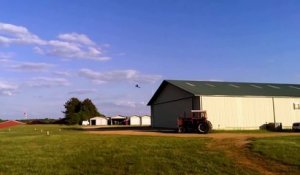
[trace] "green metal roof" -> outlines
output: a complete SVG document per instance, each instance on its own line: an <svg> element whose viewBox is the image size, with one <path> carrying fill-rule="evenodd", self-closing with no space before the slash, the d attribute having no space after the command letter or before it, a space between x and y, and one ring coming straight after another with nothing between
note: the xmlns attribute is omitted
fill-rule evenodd
<svg viewBox="0 0 300 175"><path fill-rule="evenodd" d="M153 101L159 94L163 87L167 84L171 84L195 96L200 95L218 95L239 96L262 96L285 97L300 97L300 84L287 84L265 83L255 83L233 82L228 82L206 81L197 81L175 80L164 80L158 89L149 102L148 105L150 105Z"/></svg>

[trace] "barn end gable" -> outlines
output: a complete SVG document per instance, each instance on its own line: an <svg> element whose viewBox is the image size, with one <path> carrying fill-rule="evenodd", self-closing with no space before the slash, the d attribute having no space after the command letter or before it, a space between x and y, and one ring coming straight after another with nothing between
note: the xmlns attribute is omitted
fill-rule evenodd
<svg viewBox="0 0 300 175"><path fill-rule="evenodd" d="M176 118L187 115L193 108L199 109L199 105L194 107L194 104L199 104L199 97L197 97L193 94L167 81L163 81L162 83L149 102L148 105L151 105L151 122L153 127L170 128L176 128Z"/></svg>
<svg viewBox="0 0 300 175"><path fill-rule="evenodd" d="M168 103L166 102L174 101L186 98L190 98L194 96L195 95L191 93L170 83L166 80L162 82L157 91L155 92L153 96L148 103L148 105L150 105L162 103Z"/></svg>

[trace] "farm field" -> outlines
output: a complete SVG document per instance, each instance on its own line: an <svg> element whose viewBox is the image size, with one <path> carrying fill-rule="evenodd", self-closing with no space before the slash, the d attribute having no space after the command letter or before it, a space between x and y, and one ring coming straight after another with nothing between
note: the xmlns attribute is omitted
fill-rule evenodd
<svg viewBox="0 0 300 175"><path fill-rule="evenodd" d="M271 170L273 165L279 166L282 170L277 174L295 174L299 173L299 160L296 156L291 160L293 163L296 158L296 164L282 164L287 161L282 162L272 158L266 152L264 148L259 145L262 142L269 146L268 150L273 149L274 142L268 142L269 139L256 138L252 141L242 134L244 139L236 140L221 133L208 135L186 134L176 135L175 133L168 135L135 135L130 133L124 134L101 132L95 133L83 131L72 127L53 125L24 125L9 128L0 129L0 174L262 174L265 170L269 174L276 174L277 169ZM239 155L246 156L250 153L242 147L244 142L251 147L256 155L254 158L265 158L270 159L270 169L263 166L258 167L244 157L240 157L241 160L237 160L237 155L231 153L235 151ZM299 135L280 137L285 139L296 140L295 143L290 140L291 145L295 144L299 144ZM296 146L292 154L296 155L299 149ZM46 135L47 131L50 131L50 136ZM282 151L276 151L281 154L286 152ZM244 165L248 160L249 166ZM214 136L220 136L221 140ZM263 136L264 133L258 135Z"/></svg>

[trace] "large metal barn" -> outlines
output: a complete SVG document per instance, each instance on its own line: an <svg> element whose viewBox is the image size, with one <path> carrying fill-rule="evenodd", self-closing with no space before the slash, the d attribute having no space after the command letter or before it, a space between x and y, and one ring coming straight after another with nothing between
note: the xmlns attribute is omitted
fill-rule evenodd
<svg viewBox="0 0 300 175"><path fill-rule="evenodd" d="M267 123L282 123L283 128L291 128L293 122L300 122L300 85L296 84L253 83L223 82L201 81L164 80L160 86L148 103L151 107L152 127L177 128L176 121L179 116L188 116L191 110L206 110L208 115L208 119L212 124L214 129L258 129Z"/></svg>

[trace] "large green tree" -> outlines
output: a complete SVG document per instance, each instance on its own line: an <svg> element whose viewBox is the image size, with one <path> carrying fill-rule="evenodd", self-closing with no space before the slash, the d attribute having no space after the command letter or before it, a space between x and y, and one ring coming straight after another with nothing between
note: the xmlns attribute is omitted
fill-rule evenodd
<svg viewBox="0 0 300 175"><path fill-rule="evenodd" d="M98 112L97 108L89 98L88 100L88 98L81 102L80 100L74 97L73 97L65 103L65 105L66 111L64 111L65 115L65 120L67 124L80 124L83 120L87 120L93 117L98 116L105 116Z"/></svg>
<svg viewBox="0 0 300 175"><path fill-rule="evenodd" d="M80 122L80 118L78 117L77 113L79 113L81 109L81 102L78 98L72 97L74 98L69 99L65 104L64 106L66 110L63 112L65 115L65 120L67 124L78 124Z"/></svg>
<svg viewBox="0 0 300 175"><path fill-rule="evenodd" d="M82 116L83 117L82 120L86 120L96 116L100 116L101 115L98 111L96 107L91 100L87 98L87 99L84 100L81 105L81 112L83 113Z"/></svg>

